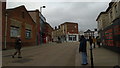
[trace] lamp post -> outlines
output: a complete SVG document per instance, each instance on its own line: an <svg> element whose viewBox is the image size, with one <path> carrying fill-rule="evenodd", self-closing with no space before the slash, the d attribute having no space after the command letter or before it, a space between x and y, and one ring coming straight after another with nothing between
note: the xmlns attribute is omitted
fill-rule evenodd
<svg viewBox="0 0 120 68"><path fill-rule="evenodd" d="M91 68L94 68L93 57L93 55L92 44L90 44L90 54L91 64ZM91 33L93 32L89 30L88 32L90 37L90 33ZM91 41L89 37L89 43ZM91 39L92 39L92 38L91 37Z"/></svg>
<svg viewBox="0 0 120 68"><path fill-rule="evenodd" d="M90 54L91 58L90 56L91 62L91 68L94 68L93 58L93 54L92 45L90 45Z"/></svg>
<svg viewBox="0 0 120 68"><path fill-rule="evenodd" d="M42 23L42 19L41 21L42 17L42 8L46 8L46 6L41 6L40 9L40 32L41 36L40 34L41 38L40 43L43 43L43 30L44 32L43 27L44 25ZM42 26L42 27L41 28L41 26Z"/></svg>
<svg viewBox="0 0 120 68"><path fill-rule="evenodd" d="M40 6L40 11L42 15L42 8L46 8L46 6L42 6L41 8Z"/></svg>

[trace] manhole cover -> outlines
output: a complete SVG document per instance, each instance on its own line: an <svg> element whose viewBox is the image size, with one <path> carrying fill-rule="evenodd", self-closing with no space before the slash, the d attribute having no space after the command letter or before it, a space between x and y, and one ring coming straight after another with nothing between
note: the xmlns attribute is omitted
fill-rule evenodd
<svg viewBox="0 0 120 68"><path fill-rule="evenodd" d="M12 61L12 63L25 63L30 61L34 59L23 58L25 59L23 59Z"/></svg>

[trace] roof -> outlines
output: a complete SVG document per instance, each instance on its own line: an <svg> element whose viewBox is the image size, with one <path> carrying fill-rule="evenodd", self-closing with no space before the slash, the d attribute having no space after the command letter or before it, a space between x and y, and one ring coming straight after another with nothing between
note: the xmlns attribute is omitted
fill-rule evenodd
<svg viewBox="0 0 120 68"><path fill-rule="evenodd" d="M33 22L35 23L33 19L28 12L24 5L20 5L22 6L14 7L16 8L7 9L7 11L11 11L15 9L22 8L24 8L27 13Z"/></svg>
<svg viewBox="0 0 120 68"><path fill-rule="evenodd" d="M28 10L28 12L39 12L39 10L37 9L35 10Z"/></svg>
<svg viewBox="0 0 120 68"><path fill-rule="evenodd" d="M79 23L70 22L66 22L60 25L69 24L77 24Z"/></svg>
<svg viewBox="0 0 120 68"><path fill-rule="evenodd" d="M106 10L106 11L100 13L97 18L96 21L99 19L100 15L105 14L109 11L112 6L114 2L110 2L109 5L109 6Z"/></svg>
<svg viewBox="0 0 120 68"><path fill-rule="evenodd" d="M102 14L106 14L106 12L101 12L98 16L96 20L97 21Z"/></svg>
<svg viewBox="0 0 120 68"><path fill-rule="evenodd" d="M33 18L34 22L38 23L37 20L37 14L39 18L39 10L35 9L37 10L28 10L28 12L32 18Z"/></svg>
<svg viewBox="0 0 120 68"><path fill-rule="evenodd" d="M46 25L50 26L51 29L53 29L49 23L45 22Z"/></svg>
<svg viewBox="0 0 120 68"><path fill-rule="evenodd" d="M88 30L83 33L95 32L93 30L92 32L89 28Z"/></svg>
<svg viewBox="0 0 120 68"><path fill-rule="evenodd" d="M112 6L112 4L115 2L111 2L110 1L109 6L106 11L107 13L109 11Z"/></svg>

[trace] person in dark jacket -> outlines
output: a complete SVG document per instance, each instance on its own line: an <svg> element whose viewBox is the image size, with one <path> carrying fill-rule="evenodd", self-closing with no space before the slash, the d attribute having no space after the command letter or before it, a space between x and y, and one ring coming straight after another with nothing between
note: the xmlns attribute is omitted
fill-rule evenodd
<svg viewBox="0 0 120 68"><path fill-rule="evenodd" d="M99 36L96 37L98 47L100 48L100 45L101 41Z"/></svg>
<svg viewBox="0 0 120 68"><path fill-rule="evenodd" d="M15 49L16 51L12 56L13 59L14 57L18 52L18 58L23 58L21 56L21 52L22 42L20 38L20 37L19 35L16 39L15 44Z"/></svg>
<svg viewBox="0 0 120 68"><path fill-rule="evenodd" d="M92 47L93 41L93 40L91 36L89 36L89 42Z"/></svg>
<svg viewBox="0 0 120 68"><path fill-rule="evenodd" d="M96 39L93 35L93 40L92 38L94 46L93 46L95 49L96 45Z"/></svg>
<svg viewBox="0 0 120 68"><path fill-rule="evenodd" d="M82 35L80 39L80 40L79 52L83 53L82 54L82 65L87 65L88 64L87 59L87 55L86 44L86 40L83 35Z"/></svg>

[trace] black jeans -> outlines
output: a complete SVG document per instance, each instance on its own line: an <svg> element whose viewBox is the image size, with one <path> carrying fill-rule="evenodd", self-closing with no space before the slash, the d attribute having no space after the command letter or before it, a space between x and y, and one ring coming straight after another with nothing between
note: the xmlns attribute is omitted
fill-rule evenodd
<svg viewBox="0 0 120 68"><path fill-rule="evenodd" d="M21 49L16 49L16 53L15 51L14 56L18 53L18 57L21 57Z"/></svg>

